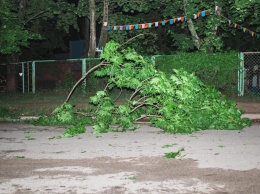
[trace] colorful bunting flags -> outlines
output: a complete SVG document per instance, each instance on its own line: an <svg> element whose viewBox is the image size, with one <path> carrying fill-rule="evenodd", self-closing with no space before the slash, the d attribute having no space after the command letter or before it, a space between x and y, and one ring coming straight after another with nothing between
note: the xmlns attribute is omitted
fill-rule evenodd
<svg viewBox="0 0 260 194"><path fill-rule="evenodd" d="M158 21L149 23L129 25L117 26L112 26L108 25L108 22L104 22L103 25L105 28L106 26L108 31L113 30L121 30L119 31L126 30L131 30L135 29L136 30L141 29L145 29L153 27L151 26L158 27L160 23L163 27L164 26L168 23L171 25L175 24L177 22L185 22L187 21L187 17L185 16L181 16L181 17L169 19L167 20ZM241 30L245 33L247 33L253 37L255 37L258 39L260 38L260 34L259 34L244 27L243 26L233 22L229 19L225 17L222 15L219 16L224 17L229 25L233 25L234 28ZM210 15L211 14L208 10L204 10L204 11L197 12L196 14L193 14L193 19L196 19L200 17L204 18L205 17ZM215 9L216 12L218 10L218 6L216 6Z"/></svg>
<svg viewBox="0 0 260 194"><path fill-rule="evenodd" d="M165 21L163 21L161 22L162 26L165 26Z"/></svg>
<svg viewBox="0 0 260 194"><path fill-rule="evenodd" d="M183 22L187 21L187 17L185 16L181 16L181 17L169 19L169 20L156 21L156 22L140 24L131 25L117 26L110 26L109 27L108 22L104 22L103 25L105 28L106 26L108 31L113 30L130 30L137 29L135 30L142 29L151 28L152 26L157 27L158 27L160 23L163 27L164 26L168 23L171 25L172 25L178 21L179 22ZM200 17L205 17L209 15L210 15L208 10L204 10L206 11L199 12L195 14L194 15L194 19L196 19Z"/></svg>
<svg viewBox="0 0 260 194"><path fill-rule="evenodd" d="M232 22L234 24L234 28L239 29L237 30L241 30L245 33L247 33L253 37L257 37L257 40L260 36L260 34L257 34L257 33L246 28L241 25L240 25L236 23L234 23L230 20L228 18L228 23L231 24Z"/></svg>

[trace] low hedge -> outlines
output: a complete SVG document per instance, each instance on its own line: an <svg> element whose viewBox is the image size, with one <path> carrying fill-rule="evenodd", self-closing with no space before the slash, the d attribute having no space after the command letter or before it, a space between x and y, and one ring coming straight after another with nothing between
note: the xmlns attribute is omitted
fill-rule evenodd
<svg viewBox="0 0 260 194"><path fill-rule="evenodd" d="M198 53L186 53L180 52L173 55L163 55L155 56L155 64L157 69L167 73L168 72L172 72L171 69L183 69L189 73L193 73L201 79L204 84L211 86L213 86L224 94L228 96L237 96L237 92L238 72L240 61L236 52L228 52L212 54Z"/></svg>

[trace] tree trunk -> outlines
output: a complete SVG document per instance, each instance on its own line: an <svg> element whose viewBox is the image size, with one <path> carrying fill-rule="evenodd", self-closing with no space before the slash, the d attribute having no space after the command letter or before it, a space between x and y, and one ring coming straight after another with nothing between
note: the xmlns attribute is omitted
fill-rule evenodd
<svg viewBox="0 0 260 194"><path fill-rule="evenodd" d="M100 37L99 41L98 48L104 48L107 41L107 26L102 26ZM103 16L103 23L106 22L108 22L108 12L109 4L108 0L104 0Z"/></svg>
<svg viewBox="0 0 260 194"><path fill-rule="evenodd" d="M88 17L86 15L84 22L85 20L85 35L84 33L85 41L85 50L84 54L85 52L85 57L88 57L88 53L90 44L90 21Z"/></svg>
<svg viewBox="0 0 260 194"><path fill-rule="evenodd" d="M8 65L7 66L7 83L6 90L9 92L15 92L17 89L17 69L17 65L13 64L19 61L19 56L20 58L21 53L14 53L7 56ZM27 0L20 0L19 3L19 9L18 13L20 22L22 23L24 19L25 15L26 6L27 4Z"/></svg>
<svg viewBox="0 0 260 194"><path fill-rule="evenodd" d="M90 17L90 43L89 47L88 56L90 58L95 58L96 50L96 28L95 11L95 0L91 0L89 1Z"/></svg>
<svg viewBox="0 0 260 194"><path fill-rule="evenodd" d="M217 34L218 26L214 26L213 28L212 26L212 33L213 31L212 38L210 39L215 39L215 38ZM218 7L218 8L215 12L216 15L220 16L222 11L222 8ZM214 48L213 47L209 47L211 48L207 49L207 53L214 53Z"/></svg>
<svg viewBox="0 0 260 194"><path fill-rule="evenodd" d="M189 30L192 36L193 41L196 48L199 50L202 44L202 40L199 37L196 31L192 20L190 19L189 18L187 22ZM187 16L187 0L183 0L184 8L185 15Z"/></svg>
<svg viewBox="0 0 260 194"><path fill-rule="evenodd" d="M23 21L25 16L25 12L27 3L27 0L20 0L19 5L19 17L20 21Z"/></svg>

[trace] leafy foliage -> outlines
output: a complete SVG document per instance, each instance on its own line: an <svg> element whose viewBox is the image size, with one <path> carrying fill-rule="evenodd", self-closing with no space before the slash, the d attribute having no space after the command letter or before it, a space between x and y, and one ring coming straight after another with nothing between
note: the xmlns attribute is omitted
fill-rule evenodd
<svg viewBox="0 0 260 194"><path fill-rule="evenodd" d="M227 96L232 97L237 95L237 85L236 80L238 79L237 74L239 68L240 60L235 52L225 52L212 54L198 53L189 53L179 52L174 55L162 56L157 56L155 59L156 69L170 74L172 69L183 69L189 73L193 73L205 84L209 86L213 86Z"/></svg>
<svg viewBox="0 0 260 194"><path fill-rule="evenodd" d="M237 109L235 103L222 96L220 92L216 91L213 87L208 87L204 84L194 75L182 70L174 69L169 75L161 71L157 71L153 65L149 63L148 59L137 54L134 50L129 48L120 50L118 42L111 42L106 45L105 52L100 56L106 61L111 62L103 68L95 71L95 75L102 77L105 76L109 77L108 82L109 86L107 90L97 92L96 96L91 97L90 103L94 104L96 118L95 133L111 131L110 124L117 124L124 130L134 126L134 121L141 117L142 113L148 115L152 124L157 127L161 128L165 131L173 133L191 133L195 131L209 129L240 129L251 124L249 120L240 118L243 112ZM132 95L127 99L125 104L116 105L108 95L108 91L114 87L123 88L133 91Z"/></svg>
<svg viewBox="0 0 260 194"><path fill-rule="evenodd" d="M180 155L183 150L184 152L184 148L181 148L176 152L165 153L165 157L168 158L175 158Z"/></svg>
<svg viewBox="0 0 260 194"><path fill-rule="evenodd" d="M15 119L20 118L15 114L11 113L9 109L5 107L0 107L0 118L6 118Z"/></svg>
<svg viewBox="0 0 260 194"><path fill-rule="evenodd" d="M96 95L90 97L90 103L84 113L94 127L94 133L102 133L114 130L119 131L136 128L135 122L144 115L150 118L151 124L162 129L167 132L174 133L190 133L201 130L210 129L241 129L251 124L248 118L240 118L243 112L236 108L235 102L229 100L213 87L208 87L195 76L181 69L174 69L167 74L156 69L149 59L138 54L134 49L128 48L123 48L117 43L112 41L106 44L104 53L100 54L103 61L101 64L105 64L94 72L97 77L108 77L108 84L103 91L97 91ZM49 122L52 123L73 123L78 129L69 128L66 132L73 135L84 131L82 125L75 125L75 116L73 113L73 107L69 104L65 104L55 110ZM118 103L109 96L109 92L114 88L126 89L132 92L125 100L124 103Z"/></svg>
<svg viewBox="0 0 260 194"><path fill-rule="evenodd" d="M187 14L185 13L183 0L164 0L160 1L154 0L133 2L125 0L110 2L110 10L109 25L139 24L173 18L177 18L184 15L187 15L187 19L191 18L196 32L202 44L199 50L207 51L211 48L215 51L227 50L230 49L240 51L259 51L259 46L258 41L255 41L250 35L246 35L242 30L234 29L231 24L230 26L224 17L231 19L234 22L242 25L256 32L259 32L259 1L254 0L250 1L235 0L225 1L217 0L213 1L199 0L188 0L187 10ZM141 33L148 33L151 35L149 36L138 37L140 41L131 43L131 47L143 54L170 54L177 50L178 51L195 51L194 39L188 27L187 22L182 23L178 22L175 24L162 26L160 25L156 28L127 31L116 31L110 30L109 35L110 39L123 43L131 37L135 36ZM203 18L194 19L194 14L204 10L209 10L210 16ZM215 6L218 6L220 11L219 15L215 14ZM97 7L103 6L98 4L97 3Z"/></svg>
<svg viewBox="0 0 260 194"><path fill-rule="evenodd" d="M0 5L0 16L1 14L0 23L0 34L1 38L0 43L0 53L3 54L7 54L20 51L20 46L27 47L28 45L28 40L31 39L40 39L39 35L34 33L30 33L28 30L24 29L22 24L20 22L19 24L18 14L14 12L16 5L14 1L6 2L7 1L2 1Z"/></svg>
<svg viewBox="0 0 260 194"><path fill-rule="evenodd" d="M68 137L72 137L78 134L85 133L86 130L85 125L93 121L88 117L78 117L74 112L73 106L71 104L67 103L68 104L64 104L61 106L56 108L50 116L42 116L40 117L36 120L32 120L28 121L32 124L37 125L47 125L45 126L54 125L65 125L67 126L64 134L62 135Z"/></svg>
<svg viewBox="0 0 260 194"><path fill-rule="evenodd" d="M30 41L33 40L38 40L52 39L52 42L49 42L49 48L64 47L59 37L55 39L52 36L52 32L60 31L59 36L64 35L61 31L65 31L68 33L71 26L77 29L76 14L74 13L75 5L62 0L57 2L50 0L31 0L26 3L23 8L25 12L22 14L19 9L19 1L13 0L9 0L7 1L1 1L0 8L0 12L1 16L0 21L0 33L1 37L0 42L0 54L10 54L16 52L21 52L22 47L29 47ZM43 46L47 49L47 44ZM48 33L44 32L48 30Z"/></svg>

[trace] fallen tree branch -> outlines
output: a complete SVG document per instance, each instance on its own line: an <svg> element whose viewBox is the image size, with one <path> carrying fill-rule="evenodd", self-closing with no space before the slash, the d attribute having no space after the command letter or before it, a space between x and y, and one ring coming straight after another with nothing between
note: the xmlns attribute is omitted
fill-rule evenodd
<svg viewBox="0 0 260 194"><path fill-rule="evenodd" d="M81 77L73 87L70 92L65 101L63 104L67 103L69 100L74 91L83 80L92 72L102 66L105 66L109 64L104 62L106 61L102 61L101 63L94 67L89 70L85 75Z"/></svg>

